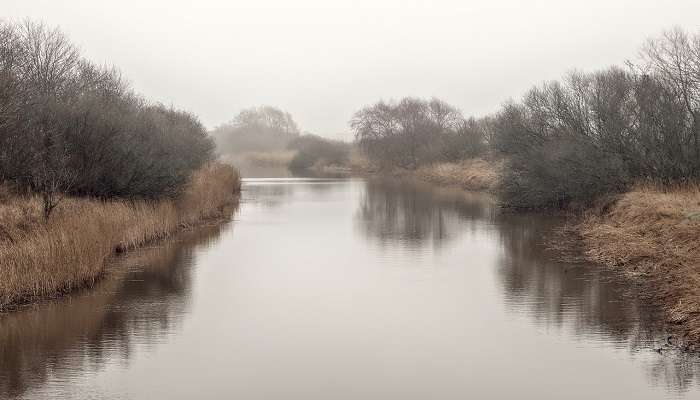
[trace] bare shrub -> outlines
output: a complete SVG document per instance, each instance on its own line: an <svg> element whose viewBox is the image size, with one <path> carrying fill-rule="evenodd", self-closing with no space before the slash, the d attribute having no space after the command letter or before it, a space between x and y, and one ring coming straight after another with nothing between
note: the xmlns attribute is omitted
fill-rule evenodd
<svg viewBox="0 0 700 400"><path fill-rule="evenodd" d="M326 139L319 136L307 134L294 139L289 143L288 148L295 151L294 157L290 160L289 167L293 170L304 170L312 168L315 164L334 165L338 166L347 164L349 160L351 145L340 141Z"/></svg>
<svg viewBox="0 0 700 400"><path fill-rule="evenodd" d="M41 194L44 201L44 212L47 218L65 193L103 197L154 198L178 195L191 173L212 158L214 145L199 120L189 113L149 103L133 93L116 69L98 67L81 57L79 51L60 31L41 24L28 21L20 24L0 23L0 178L31 189Z"/></svg>

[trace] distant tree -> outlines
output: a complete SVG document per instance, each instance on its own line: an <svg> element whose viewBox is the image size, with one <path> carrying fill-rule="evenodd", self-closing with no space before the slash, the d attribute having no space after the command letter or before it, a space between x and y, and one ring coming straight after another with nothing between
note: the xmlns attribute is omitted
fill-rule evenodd
<svg viewBox="0 0 700 400"><path fill-rule="evenodd" d="M238 153L252 151L263 151L282 150L288 145L290 141L299 135L299 130L297 125L290 114L274 107L268 106L261 106L243 110L230 122L215 128L212 134L217 140L220 151L228 153Z"/></svg>
<svg viewBox="0 0 700 400"><path fill-rule="evenodd" d="M239 128L256 129L268 130L289 135L299 135L299 130L297 125L290 114L272 106L261 106L243 110L233 119L233 125Z"/></svg>
<svg viewBox="0 0 700 400"><path fill-rule="evenodd" d="M456 132L463 123L462 113L452 106L438 99L425 100L409 97L394 103L379 102L356 112L350 122L357 141L369 157L385 165L393 165L412 169L424 163L440 159L446 134Z"/></svg>
<svg viewBox="0 0 700 400"><path fill-rule="evenodd" d="M491 134L491 124L490 119L486 118L475 119L474 117L461 121L457 129L446 130L444 136L444 142L441 153L441 158L446 161L453 161L477 157L486 151Z"/></svg>
<svg viewBox="0 0 700 400"><path fill-rule="evenodd" d="M289 164L290 169L298 171L308 169L319 163L327 165L343 165L348 161L351 147L349 143L328 139L312 134L304 134L292 140L288 146L288 148L297 152Z"/></svg>

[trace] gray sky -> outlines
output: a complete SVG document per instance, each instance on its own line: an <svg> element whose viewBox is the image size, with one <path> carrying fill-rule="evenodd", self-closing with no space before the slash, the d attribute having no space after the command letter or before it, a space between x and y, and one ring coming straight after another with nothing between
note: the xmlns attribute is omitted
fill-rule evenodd
<svg viewBox="0 0 700 400"><path fill-rule="evenodd" d="M259 104L275 105L292 113L302 129L328 136L340 136L355 109L381 99L396 99L407 95L424 97L437 96L461 108L466 115L489 113L509 98L518 98L529 86L560 77L571 69L592 70L635 58L645 38L675 25L694 30L700 29L700 0L543 0L539 1L495 0L472 1L324 0L200 0L194 1L150 0L1 0L0 17L8 19L30 18L61 27L92 61L117 65L131 81L136 90L149 98L196 112L209 128L231 119L240 109Z"/></svg>

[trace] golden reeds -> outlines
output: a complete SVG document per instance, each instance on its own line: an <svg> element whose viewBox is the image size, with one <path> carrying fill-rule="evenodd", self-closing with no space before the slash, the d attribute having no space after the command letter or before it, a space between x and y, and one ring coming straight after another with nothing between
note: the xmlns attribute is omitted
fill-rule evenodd
<svg viewBox="0 0 700 400"><path fill-rule="evenodd" d="M56 296L76 288L91 284L102 275L106 261L113 253L138 246L168 236L183 227L196 224L204 220L222 216L226 206L233 203L240 188L240 178L236 170L229 166L221 164L210 164L195 172L181 196L175 200L145 201L130 201L122 200L108 201L85 198L66 198L46 223L41 220L41 202L34 196L11 196L4 192L0 208L0 310L16 304L38 298Z"/></svg>
<svg viewBox="0 0 700 400"><path fill-rule="evenodd" d="M440 163L421 167L416 170L416 176L422 180L441 185L458 186L463 189L474 191L494 191L499 183L502 161L489 161L479 158L475 158L456 163Z"/></svg>
<svg viewBox="0 0 700 400"><path fill-rule="evenodd" d="M669 321L677 327L690 343L700 343L700 188L696 185L667 188L646 185L637 187L621 196L615 203L604 205L587 213L578 227L587 249L587 255L593 260L620 268L644 280L651 285L652 291L664 307Z"/></svg>

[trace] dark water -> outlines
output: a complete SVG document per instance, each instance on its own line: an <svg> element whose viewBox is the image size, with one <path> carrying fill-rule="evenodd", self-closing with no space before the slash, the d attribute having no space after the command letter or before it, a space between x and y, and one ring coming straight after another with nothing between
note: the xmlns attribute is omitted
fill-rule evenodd
<svg viewBox="0 0 700 400"><path fill-rule="evenodd" d="M655 311L638 299L640 291L591 266L556 263L542 248L543 235L560 222L539 216L498 214L488 198L416 184L357 180L262 179L246 181L243 202L232 223L192 231L160 245L130 254L112 269L114 274L96 289L56 302L0 317L0 398L57 399L300 399L627 399L700 398L698 357L652 351L666 338Z"/></svg>

